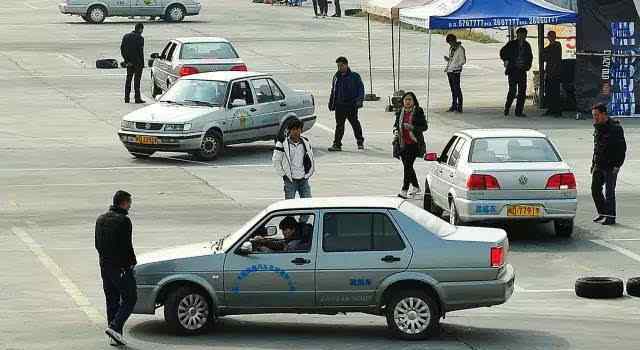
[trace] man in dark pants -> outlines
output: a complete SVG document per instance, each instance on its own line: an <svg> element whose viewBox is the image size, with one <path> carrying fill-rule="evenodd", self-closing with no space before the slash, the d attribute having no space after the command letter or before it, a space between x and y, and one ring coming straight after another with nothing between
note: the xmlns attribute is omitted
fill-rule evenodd
<svg viewBox="0 0 640 350"><path fill-rule="evenodd" d="M142 35L144 27L142 23L137 23L133 31L124 35L121 45L121 54L124 60L127 70L127 74L125 86L125 103L130 103L131 84L133 78L134 81L135 99L135 103L146 103L141 99L140 82L142 77L143 69L145 65L144 60L144 39Z"/></svg>
<svg viewBox="0 0 640 350"><path fill-rule="evenodd" d="M447 63L445 70L447 74L448 79L452 95L452 103L448 112L454 112L463 113L463 97L460 85L461 75L463 67L466 63L466 56L465 49L454 34L448 34L446 37L446 41L450 46L449 55L443 57Z"/></svg>
<svg viewBox="0 0 640 350"><path fill-rule="evenodd" d="M314 10L314 14L316 18L317 17L319 16L318 7L318 0L312 0Z"/></svg>
<svg viewBox="0 0 640 350"><path fill-rule="evenodd" d="M319 16L326 17L328 13L328 4L327 0L317 0L318 2L319 12Z"/></svg>
<svg viewBox="0 0 640 350"><path fill-rule="evenodd" d="M547 37L549 41L549 45L545 47L542 53L543 58L546 63L545 70L545 81L547 94L546 95L548 106L548 110L543 114L561 118L562 114L562 108L560 96L562 52L562 46L556 39L556 33L553 31L549 31Z"/></svg>
<svg viewBox="0 0 640 350"><path fill-rule="evenodd" d="M340 0L334 0L335 10L335 12L333 16L331 17L341 17L341 13Z"/></svg>
<svg viewBox="0 0 640 350"><path fill-rule="evenodd" d="M592 220L595 222L600 222L604 225L614 225L616 222L616 206L615 191L618 173L625 160L626 150L626 143L623 129L619 122L610 118L607 113L607 107L603 104L599 104L592 107L592 112L595 130L594 135L594 152L591 170L592 176L592 184L591 188L593 200L597 210L597 216ZM603 196L603 186L605 189L605 196Z"/></svg>
<svg viewBox="0 0 640 350"><path fill-rule="evenodd" d="M358 109L363 106L364 94L364 86L359 74L351 71L349 67L347 58L343 57L338 57L336 61L338 69L333 78L332 87L329 103L329 111L335 111L336 126L333 146L328 149L330 152L342 150L342 140L344 133L344 128L346 120L350 121L358 146L358 150L364 150L364 139L361 125L358 119Z"/></svg>
<svg viewBox="0 0 640 350"><path fill-rule="evenodd" d="M523 112L526 97L527 77L527 71L531 69L533 58L532 50L530 44L526 41L527 31L524 27L517 30L517 39L509 42L500 50L500 56L503 61L506 68L505 73L508 77L509 89L504 111L505 116L509 115L511 106L517 95L515 115L519 117L527 117Z"/></svg>
<svg viewBox="0 0 640 350"><path fill-rule="evenodd" d="M102 215L97 219L95 229L95 247L99 255L101 274L106 301L108 327L105 332L111 339L111 344L117 346L126 345L123 335L124 324L131 314L137 301L137 293L136 282L133 270L137 262L132 243L132 224L127 215L131 205L131 195L124 191L119 191L114 194L113 203L108 212Z"/></svg>

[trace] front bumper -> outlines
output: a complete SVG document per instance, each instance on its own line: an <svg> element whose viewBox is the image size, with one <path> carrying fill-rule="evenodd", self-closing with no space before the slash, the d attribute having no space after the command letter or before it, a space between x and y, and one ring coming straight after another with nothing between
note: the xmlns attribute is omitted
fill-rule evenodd
<svg viewBox="0 0 640 350"><path fill-rule="evenodd" d="M141 151L145 150L152 151L185 152L194 151L200 149L201 141L203 134L202 132L168 134L160 133L144 133L124 130L120 130L118 133L120 140L128 150L137 150ZM137 136L148 136L157 138L158 143L154 144L142 144L137 142Z"/></svg>
<svg viewBox="0 0 640 350"><path fill-rule="evenodd" d="M497 305L505 303L513 294L515 282L515 271L512 265L508 264L502 269L496 280L488 281L454 282L438 284L443 292L443 301L447 312L452 311Z"/></svg>
<svg viewBox="0 0 640 350"><path fill-rule="evenodd" d="M463 222L482 221L500 221L523 220L544 221L556 219L571 219L576 216L577 206L577 198L557 199L547 199L537 200L533 199L519 200L471 200L456 198L455 202L459 217ZM539 216L522 216L516 217L507 215L507 207L517 205L537 206L541 208Z"/></svg>
<svg viewBox="0 0 640 350"><path fill-rule="evenodd" d="M156 305L155 304L157 292L157 285L137 285L137 301L133 311L134 314L155 314Z"/></svg>

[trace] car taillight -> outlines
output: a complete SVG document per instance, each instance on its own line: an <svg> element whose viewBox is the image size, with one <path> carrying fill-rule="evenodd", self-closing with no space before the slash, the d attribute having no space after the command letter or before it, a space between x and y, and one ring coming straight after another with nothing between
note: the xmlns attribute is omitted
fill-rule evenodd
<svg viewBox="0 0 640 350"><path fill-rule="evenodd" d="M179 70L179 74L181 77L199 73L198 69L194 67L184 66Z"/></svg>
<svg viewBox="0 0 640 350"><path fill-rule="evenodd" d="M496 190L501 188L496 178L490 175L476 174L472 174L467 181L467 188L470 190Z"/></svg>
<svg viewBox="0 0 640 350"><path fill-rule="evenodd" d="M234 66L229 70L232 71L248 71L248 69L246 65L244 64L239 64Z"/></svg>
<svg viewBox="0 0 640 350"><path fill-rule="evenodd" d="M496 247L492 247L490 251L490 259L491 267L500 267L504 265L504 249L501 245Z"/></svg>
<svg viewBox="0 0 640 350"><path fill-rule="evenodd" d="M570 173L564 173L560 174L556 174L550 177L547 182L546 189L559 190L576 189L576 182L574 174Z"/></svg>

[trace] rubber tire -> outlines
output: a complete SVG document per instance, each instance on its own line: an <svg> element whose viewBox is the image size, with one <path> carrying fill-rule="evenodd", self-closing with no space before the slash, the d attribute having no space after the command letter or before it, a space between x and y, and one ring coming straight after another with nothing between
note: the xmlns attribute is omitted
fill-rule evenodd
<svg viewBox="0 0 640 350"><path fill-rule="evenodd" d="M151 89L151 97L154 98L157 96L162 94L163 92L161 88L156 85L155 79L152 74L151 79L152 86Z"/></svg>
<svg viewBox="0 0 640 350"><path fill-rule="evenodd" d="M85 15L89 23L95 24L99 24L103 23L107 16L107 10L104 6L100 5L93 5L95 6L91 6L87 11L87 14ZM103 11L103 15L102 19L98 21L94 21L91 17L91 13L94 8L99 8Z"/></svg>
<svg viewBox="0 0 640 350"><path fill-rule="evenodd" d="M450 202L449 213L450 216L449 221L450 224L457 226L461 225L462 223L457 213L457 210L455 206L455 200L451 198ZM453 223L452 220L452 215L453 217Z"/></svg>
<svg viewBox="0 0 640 350"><path fill-rule="evenodd" d="M97 59L95 63L96 69L116 69L120 66L117 60L115 59Z"/></svg>
<svg viewBox="0 0 640 350"><path fill-rule="evenodd" d="M627 282L626 286L626 290L628 295L636 297L640 297L640 277L635 277L637 278L630 278Z"/></svg>
<svg viewBox="0 0 640 350"><path fill-rule="evenodd" d="M422 340L427 339L437 334L439 330L440 314L437 301L427 293L423 291L410 289L408 290L398 290L390 299L386 306L386 317L388 329L392 332L393 337L404 340ZM406 297L414 297L422 299L429 307L432 313L429 326L421 333L413 335L406 334L399 330L394 319L394 311L396 304Z"/></svg>
<svg viewBox="0 0 640 350"><path fill-rule="evenodd" d="M214 311L209 296L200 290L187 286L180 286L169 292L164 302L164 315L165 321L173 332L179 335L193 335L202 333L212 326L214 322ZM190 330L185 328L179 323L177 315L179 300L190 294L199 294L207 301L209 309L209 316L207 321L204 326L196 330Z"/></svg>
<svg viewBox="0 0 640 350"><path fill-rule="evenodd" d="M443 210L433 201L433 197L431 196L431 192L428 180L425 180L425 187L424 185L425 190L423 200L423 208L427 211L438 217L442 217Z"/></svg>
<svg viewBox="0 0 640 350"><path fill-rule="evenodd" d="M574 221L573 219L569 219L567 220L554 220L554 226L555 232L558 237L566 238L570 238L572 236L574 228Z"/></svg>
<svg viewBox="0 0 640 350"><path fill-rule="evenodd" d="M204 161L211 161L216 159L222 155L224 149L223 140L221 133L216 130L210 130L205 135L202 142L208 137L214 137L218 146L217 147L217 151L213 154L208 154L204 153L200 150L193 153L197 159ZM202 148L202 143L201 146Z"/></svg>
<svg viewBox="0 0 640 350"><path fill-rule="evenodd" d="M585 298L598 299L609 299L623 297L623 282L620 278L604 277L586 277L584 278L579 278L575 283L575 292L577 296Z"/></svg>
<svg viewBox="0 0 640 350"><path fill-rule="evenodd" d="M128 149L129 153L134 157L140 159L144 159L148 158L156 152L154 151L142 150Z"/></svg>
<svg viewBox="0 0 640 350"><path fill-rule="evenodd" d="M179 5L172 5L166 11L164 19L168 22L175 23L183 21L186 16L186 13L185 8ZM171 11L176 7L181 9L182 13L182 17L178 19L172 19L170 15Z"/></svg>

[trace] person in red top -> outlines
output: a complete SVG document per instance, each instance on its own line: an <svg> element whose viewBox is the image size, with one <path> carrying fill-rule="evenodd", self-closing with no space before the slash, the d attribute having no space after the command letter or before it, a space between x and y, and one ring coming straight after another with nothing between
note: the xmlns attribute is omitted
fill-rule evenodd
<svg viewBox="0 0 640 350"><path fill-rule="evenodd" d="M408 196L414 196L420 193L420 186L413 166L416 158L424 156L426 149L426 145L423 134L428 128L426 118L423 110L419 105L417 98L413 92L406 92L402 99L403 103L403 108L396 114L396 118L394 126L394 136L399 148L399 154L404 166L404 179L402 188L398 196L402 198L408 198ZM410 185L412 188L409 192Z"/></svg>

